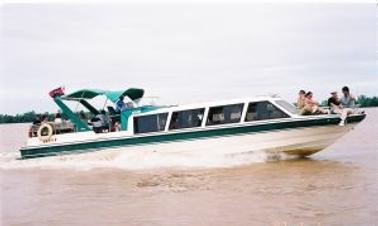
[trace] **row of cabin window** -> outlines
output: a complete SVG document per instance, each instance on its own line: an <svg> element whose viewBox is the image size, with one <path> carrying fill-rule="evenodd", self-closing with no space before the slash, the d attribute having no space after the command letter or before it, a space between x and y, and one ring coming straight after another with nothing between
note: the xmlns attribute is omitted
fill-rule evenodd
<svg viewBox="0 0 378 226"><path fill-rule="evenodd" d="M233 104L222 106L210 107L206 123L207 126L225 124L240 122L244 104ZM290 117L288 115L266 100L261 102L254 102L249 104L248 107L245 121L252 121ZM205 108L198 108L200 109L195 109L173 112L169 126L169 130L188 128L200 127L204 117ZM164 131L167 120L168 113L157 114L144 116L134 117L134 133L142 133Z"/></svg>

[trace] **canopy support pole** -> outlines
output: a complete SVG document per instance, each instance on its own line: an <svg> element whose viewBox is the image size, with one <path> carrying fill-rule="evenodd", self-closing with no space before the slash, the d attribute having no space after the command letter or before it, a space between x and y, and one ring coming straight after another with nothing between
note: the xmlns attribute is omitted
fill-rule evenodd
<svg viewBox="0 0 378 226"><path fill-rule="evenodd" d="M123 131L127 131L129 129L128 126L128 120L129 118L133 112L131 109L129 109L120 113L121 119L121 128Z"/></svg>
<svg viewBox="0 0 378 226"><path fill-rule="evenodd" d="M96 115L100 114L98 113L100 112L85 100L84 99L80 99L79 102L93 114Z"/></svg>

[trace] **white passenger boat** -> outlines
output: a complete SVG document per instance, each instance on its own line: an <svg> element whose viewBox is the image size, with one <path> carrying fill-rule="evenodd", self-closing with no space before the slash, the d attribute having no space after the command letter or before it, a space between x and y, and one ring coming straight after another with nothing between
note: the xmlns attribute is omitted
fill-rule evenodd
<svg viewBox="0 0 378 226"><path fill-rule="evenodd" d="M66 95L59 89L53 90L50 95L61 110L66 119L59 123L53 123L49 122L33 125L29 133L29 138L26 146L21 148L21 155L23 159L30 158L87 152L121 147L123 151L188 152L193 151L218 152L234 154L259 151L278 152L302 156L308 156L324 149L349 131L366 117L365 113L349 115L344 126L338 126L341 119L338 114L301 116L293 105L278 97L270 96L217 101L213 102L179 106L138 105L139 100L143 97L144 90L132 88L122 91L110 91L90 89L83 89ZM111 119L109 124L96 133L88 122L81 118L66 105L64 101L74 101L83 105L93 116L99 114L99 110L90 104L90 100L100 95L105 96L110 104L106 114ZM112 106L116 103L120 96L128 98L134 106L121 112L117 113ZM121 126L119 131L115 131L116 124Z"/></svg>

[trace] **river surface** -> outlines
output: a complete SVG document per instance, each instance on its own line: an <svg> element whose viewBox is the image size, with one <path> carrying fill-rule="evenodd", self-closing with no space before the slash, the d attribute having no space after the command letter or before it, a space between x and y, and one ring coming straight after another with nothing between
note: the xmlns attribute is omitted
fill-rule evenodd
<svg viewBox="0 0 378 226"><path fill-rule="evenodd" d="M378 108L367 109L367 118L352 131L325 150L314 155L307 159L277 158L272 159L261 154L252 154L238 158L230 156L212 156L205 151L200 155L189 155L153 153L145 154L108 151L58 157L52 157L20 161L18 150L27 140L27 124L0 125L0 181L1 185L0 202L0 225L9 226L34 226L40 225L57 226L66 225L89 226L103 225L110 226L129 226L150 225L173 226L187 225L200 226L215 225L219 226L258 225L286 226L329 225L378 225Z"/></svg>

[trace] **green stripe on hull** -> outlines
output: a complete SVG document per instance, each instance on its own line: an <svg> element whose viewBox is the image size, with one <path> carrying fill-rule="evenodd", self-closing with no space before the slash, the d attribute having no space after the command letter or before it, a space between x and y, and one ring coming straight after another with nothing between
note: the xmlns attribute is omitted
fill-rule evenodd
<svg viewBox="0 0 378 226"><path fill-rule="evenodd" d="M340 118L324 118L322 119L313 119L302 121L294 121L255 125L249 125L247 124L239 127L217 128L207 130L193 131L187 131L179 133L165 133L139 137L130 137L110 140L94 141L83 143L68 144L60 146L50 146L38 148L29 148L21 149L21 155L23 159L30 158L49 156L59 155L73 153L79 153L115 147L152 144L153 143L160 143L199 139L229 136L261 132L266 132L274 130L292 129L297 128L318 126L335 125L340 122ZM357 116L348 117L348 123L353 123L362 121L365 117L365 115L361 115Z"/></svg>

